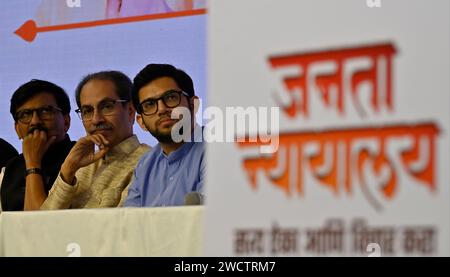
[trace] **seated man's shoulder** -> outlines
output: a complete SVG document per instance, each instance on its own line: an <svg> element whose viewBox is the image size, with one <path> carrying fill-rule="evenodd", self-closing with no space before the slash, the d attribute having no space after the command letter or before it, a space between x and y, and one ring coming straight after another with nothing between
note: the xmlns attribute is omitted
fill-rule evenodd
<svg viewBox="0 0 450 277"><path fill-rule="evenodd" d="M194 147L197 148L202 149L200 150L204 151L206 147L206 142L204 141L200 141L202 142L196 142L194 143Z"/></svg>
<svg viewBox="0 0 450 277"><path fill-rule="evenodd" d="M19 170L23 167L25 166L25 160L23 154L20 154L14 157L9 160L5 167L5 172L11 170Z"/></svg>
<svg viewBox="0 0 450 277"><path fill-rule="evenodd" d="M191 153L192 152L195 156L203 157L206 153L205 152L206 148L206 144L203 142L198 142L193 145Z"/></svg>
<svg viewBox="0 0 450 277"><path fill-rule="evenodd" d="M152 149L153 148L148 145L143 143L141 143L137 149L132 153L132 159L135 160L136 163L139 163Z"/></svg>
<svg viewBox="0 0 450 277"><path fill-rule="evenodd" d="M25 161L22 153L13 158L9 160L4 169L3 176L1 182L1 193L3 198L6 194L10 194L15 193L19 191L20 193L24 192L25 188L24 179L25 181Z"/></svg>
<svg viewBox="0 0 450 277"><path fill-rule="evenodd" d="M144 154L145 153L149 152L152 148L152 147L144 143L141 143L137 149L136 152L139 156Z"/></svg>
<svg viewBox="0 0 450 277"><path fill-rule="evenodd" d="M153 164L161 152L161 148L160 148L159 144L155 145L157 146L151 147L148 146L147 150L143 153L141 157L140 156L139 164L143 164L147 165L149 164Z"/></svg>

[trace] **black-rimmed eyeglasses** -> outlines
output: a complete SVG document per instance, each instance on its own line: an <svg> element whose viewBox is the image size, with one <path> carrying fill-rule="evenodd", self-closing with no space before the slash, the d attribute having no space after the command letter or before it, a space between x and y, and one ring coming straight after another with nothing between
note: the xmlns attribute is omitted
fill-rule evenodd
<svg viewBox="0 0 450 277"><path fill-rule="evenodd" d="M57 111L62 112L60 108L49 105L48 106L44 106L39 108L31 109L24 109L17 112L15 116L15 119L20 122L24 124L26 124L30 123L33 117L34 112L36 112L38 116L41 120L51 120Z"/></svg>
<svg viewBox="0 0 450 277"><path fill-rule="evenodd" d="M123 103L128 102L128 100L116 99L108 99L110 100L105 100L101 102L100 103L97 107L98 112L102 114L103 116L107 116L111 115L115 113L116 109L115 110L116 103ZM79 117L82 121L87 121L92 120L93 116L94 116L95 108L91 106L87 105L83 106L79 109L75 110Z"/></svg>
<svg viewBox="0 0 450 277"><path fill-rule="evenodd" d="M189 94L183 91L172 90L168 90L170 91L165 92L161 97L153 99L154 98L147 99L140 103L139 108L140 108L140 112L147 116L155 114L158 110L158 104L159 100L162 100L165 106L169 108L173 108L179 105L181 101L181 95L184 95L189 98Z"/></svg>

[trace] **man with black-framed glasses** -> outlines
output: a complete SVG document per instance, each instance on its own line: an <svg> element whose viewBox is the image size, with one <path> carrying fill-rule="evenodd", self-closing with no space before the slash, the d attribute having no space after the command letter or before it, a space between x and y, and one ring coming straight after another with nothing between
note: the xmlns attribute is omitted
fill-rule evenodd
<svg viewBox="0 0 450 277"><path fill-rule="evenodd" d="M33 209L33 199L28 196L38 191L45 197L55 181L62 164L75 142L71 141L67 133L70 126L70 101L64 90L55 84L47 81L34 79L20 86L12 95L10 110L15 122L14 124L17 135L22 141L22 154L9 161L6 167L1 187L1 194L2 210L7 211L15 211Z"/></svg>
<svg viewBox="0 0 450 277"><path fill-rule="evenodd" d="M201 127L195 123L195 103L198 98L195 94L193 82L190 76L183 71L169 64L150 64L140 71L134 79L132 94L133 98L133 103L138 113L137 119L140 126L151 133L159 142L152 150L143 155L136 168L133 182L129 190L125 206L143 207L148 206L175 206L187 204L186 196L197 195L198 202L193 204L201 204L201 197L203 189L205 170L205 152ZM184 118L172 118L172 112L178 108L183 108L191 115ZM172 136L173 130L181 132L183 137L189 139L180 141ZM182 123L183 127L191 126L185 129L176 127L183 119L191 120L186 124ZM184 132L188 132L186 137Z"/></svg>
<svg viewBox="0 0 450 277"><path fill-rule="evenodd" d="M149 150L149 146L141 144L133 132L133 126L135 118L135 111L131 103L131 80L124 74L118 71L103 71L87 75L81 80L76 89L77 112L87 133L85 137L80 138L70 152L61 167L61 171L47 197L43 199L39 194L34 195L36 202L41 204L40 209L93 208L122 206L127 195L128 187L131 182L135 166L142 154Z"/></svg>

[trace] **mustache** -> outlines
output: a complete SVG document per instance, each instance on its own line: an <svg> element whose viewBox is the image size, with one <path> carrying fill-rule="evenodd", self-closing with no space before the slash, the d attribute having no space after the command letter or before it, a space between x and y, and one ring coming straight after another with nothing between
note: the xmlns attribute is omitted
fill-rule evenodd
<svg viewBox="0 0 450 277"><path fill-rule="evenodd" d="M160 117L157 121L158 126L162 121L169 119L169 120L173 120L178 121L183 119L182 115L178 118L171 118L171 113L169 112L164 115L160 116Z"/></svg>
<svg viewBox="0 0 450 277"><path fill-rule="evenodd" d="M163 116L160 117L157 122L158 124L162 121L164 120L171 119L170 114L169 115Z"/></svg>
<svg viewBox="0 0 450 277"><path fill-rule="evenodd" d="M89 128L89 133L92 133L96 131L106 130L110 130L113 129L112 125L103 123L101 124L95 125L95 126L90 129Z"/></svg>
<svg viewBox="0 0 450 277"><path fill-rule="evenodd" d="M44 131L44 132L48 133L48 128L41 124L36 124L38 125L34 125L30 127L27 133L27 134L31 134L36 130Z"/></svg>

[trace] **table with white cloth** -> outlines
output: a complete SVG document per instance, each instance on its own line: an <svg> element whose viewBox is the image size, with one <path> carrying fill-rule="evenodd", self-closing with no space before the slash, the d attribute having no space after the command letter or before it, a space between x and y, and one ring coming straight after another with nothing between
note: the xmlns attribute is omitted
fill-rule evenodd
<svg viewBox="0 0 450 277"><path fill-rule="evenodd" d="M203 226L204 206L182 206L180 207L89 209L46 211L12 212L0 212L0 256L79 256L83 257L96 256L201 256L203 249Z"/></svg>

